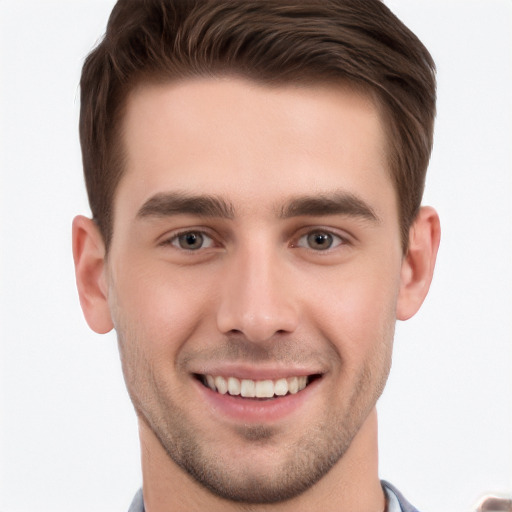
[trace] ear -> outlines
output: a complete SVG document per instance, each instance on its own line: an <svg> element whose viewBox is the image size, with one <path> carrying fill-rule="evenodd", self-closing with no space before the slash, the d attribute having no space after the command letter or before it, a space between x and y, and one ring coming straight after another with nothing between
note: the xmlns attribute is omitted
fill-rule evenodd
<svg viewBox="0 0 512 512"><path fill-rule="evenodd" d="M108 289L105 272L106 268L105 249L103 239L96 224L90 219L82 216L78 216L73 220L72 233L73 255L75 267L75 273L80 302L86 320L91 329L100 334L109 332L113 327L108 301Z"/></svg>
<svg viewBox="0 0 512 512"><path fill-rule="evenodd" d="M438 215L432 207L422 207L419 212L410 229L408 250L402 261L400 289L397 304L397 319L406 320L413 316L419 309L427 294L432 280L436 258L440 240L440 224Z"/></svg>

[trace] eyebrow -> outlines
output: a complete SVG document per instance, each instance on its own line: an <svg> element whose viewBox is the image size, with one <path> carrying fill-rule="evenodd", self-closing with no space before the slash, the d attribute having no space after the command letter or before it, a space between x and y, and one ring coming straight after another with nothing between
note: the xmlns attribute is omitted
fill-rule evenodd
<svg viewBox="0 0 512 512"><path fill-rule="evenodd" d="M137 212L137 218L158 217L164 217L185 214L189 214L209 218L216 218L235 219L235 210L232 204L221 197L210 195L192 195L180 192L158 193L147 200ZM292 198L278 210L278 217L282 219L303 216L345 215L353 217L358 217L375 222L380 220L372 208L364 201L351 193L345 192L334 192L329 194L308 195Z"/></svg>
<svg viewBox="0 0 512 512"><path fill-rule="evenodd" d="M208 195L191 195L179 192L170 192L168 193L160 193L153 196L144 203L137 213L137 217L141 218L154 217L164 217L183 214L188 214L211 218L219 218L234 219L234 208L230 203L219 197Z"/></svg>
<svg viewBox="0 0 512 512"><path fill-rule="evenodd" d="M344 215L352 217L358 217L375 222L379 222L379 218L371 206L354 194L346 192L334 192L331 194L323 194L311 196L302 196L293 198L279 210L279 217L285 219L293 217L302 216Z"/></svg>

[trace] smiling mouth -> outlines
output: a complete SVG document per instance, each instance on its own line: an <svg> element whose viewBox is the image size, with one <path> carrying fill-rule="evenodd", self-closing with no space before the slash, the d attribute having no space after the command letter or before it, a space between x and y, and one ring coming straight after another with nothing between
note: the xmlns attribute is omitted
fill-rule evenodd
<svg viewBox="0 0 512 512"><path fill-rule="evenodd" d="M256 399L273 399L289 395L293 395L303 390L313 381L321 377L318 373L315 375L290 377L273 380L268 379L264 380L239 379L235 377L228 377L208 375L197 375L197 377L204 386L220 394Z"/></svg>

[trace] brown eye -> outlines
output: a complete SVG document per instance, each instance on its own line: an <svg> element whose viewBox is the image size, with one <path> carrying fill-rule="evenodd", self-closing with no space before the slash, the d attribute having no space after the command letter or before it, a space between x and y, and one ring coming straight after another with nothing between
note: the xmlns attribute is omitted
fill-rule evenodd
<svg viewBox="0 0 512 512"><path fill-rule="evenodd" d="M210 247L213 245L213 240L206 235L200 232L194 231L189 231L176 236L172 241L172 245L181 249L192 251Z"/></svg>
<svg viewBox="0 0 512 512"><path fill-rule="evenodd" d="M325 233L317 232L319 233L310 233L307 237L308 246L313 249L318 250L325 250L330 248L333 243L333 238L331 234Z"/></svg>
<svg viewBox="0 0 512 512"><path fill-rule="evenodd" d="M299 239L298 246L301 247L305 247L317 251L324 251L332 248L342 244L343 240L338 236L333 234L326 231L314 231L304 235Z"/></svg>

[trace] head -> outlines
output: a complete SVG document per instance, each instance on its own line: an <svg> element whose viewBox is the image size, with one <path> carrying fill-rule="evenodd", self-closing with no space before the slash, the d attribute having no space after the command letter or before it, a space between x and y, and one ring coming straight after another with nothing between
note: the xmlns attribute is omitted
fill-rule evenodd
<svg viewBox="0 0 512 512"><path fill-rule="evenodd" d="M113 233L113 198L124 171L125 149L121 141L122 123L129 93L142 83L156 83L198 77L234 75L267 85L345 83L373 97L386 128L388 169L399 199L399 218L404 252L407 247L409 228L419 209L432 146L435 111L435 80L433 59L418 38L399 21L381 1L336 0L288 1L212 1L120 0L112 11L105 37L85 61L81 82L80 134L85 178L93 217L101 232L108 250Z"/></svg>
<svg viewBox="0 0 512 512"><path fill-rule="evenodd" d="M126 384L140 420L145 482L190 486L187 496L216 497L225 511L227 503L288 503L305 495L317 505L319 497L350 496L356 482L366 482L375 472L375 404L385 385L390 367L395 320L410 318L420 306L430 285L439 237L437 214L420 203L431 143L434 112L433 64L423 45L378 1L155 1L119 1L112 14L105 38L86 61L82 79L81 141L93 220L78 217L74 225L74 253L81 304L90 326L99 333L116 328ZM372 509L369 503L345 502L346 509Z"/></svg>

